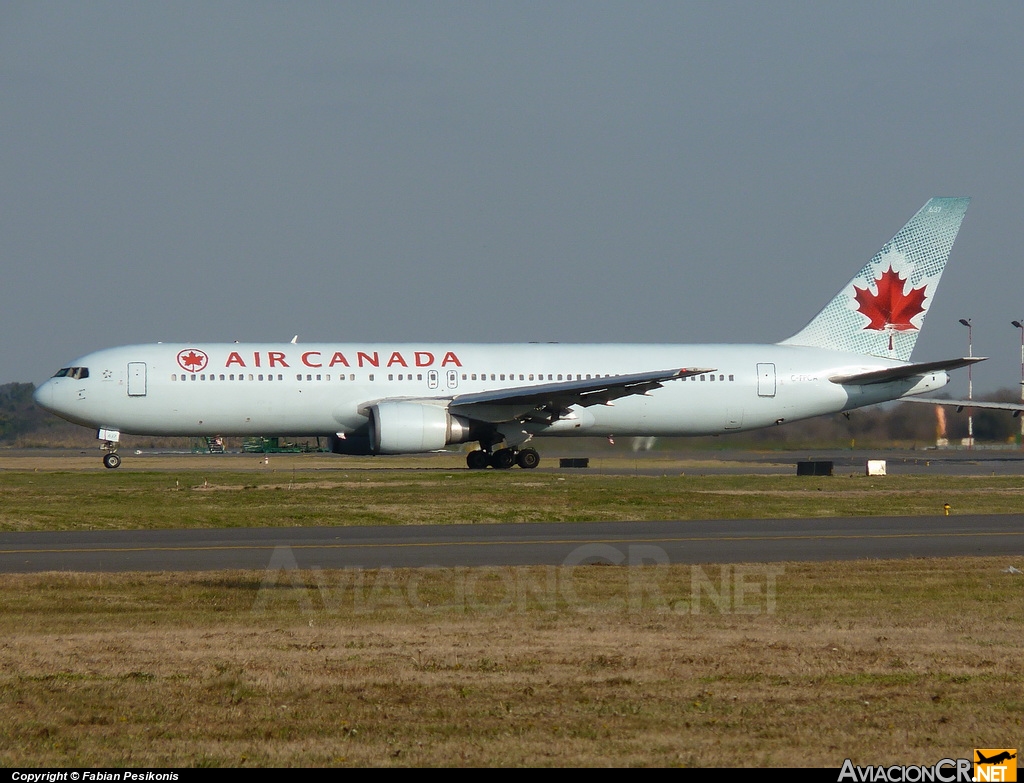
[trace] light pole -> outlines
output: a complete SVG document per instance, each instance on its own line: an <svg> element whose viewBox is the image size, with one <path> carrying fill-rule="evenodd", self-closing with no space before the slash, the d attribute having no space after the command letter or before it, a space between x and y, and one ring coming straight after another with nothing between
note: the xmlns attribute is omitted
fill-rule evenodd
<svg viewBox="0 0 1024 783"><path fill-rule="evenodd" d="M959 323L967 327L968 331L969 349L968 357L972 359L973 355L972 324L971 319L959 319ZM973 449L974 440L973 437L973 409L968 406L968 449ZM973 397L972 370L972 364L968 364L968 401L972 401Z"/></svg>
<svg viewBox="0 0 1024 783"><path fill-rule="evenodd" d="M1024 322L1015 320L1011 322L1013 326L1019 329L1021 333L1021 383L1020 387L1022 404L1024 401ZM1024 415L1021 418L1021 433L1020 446L1024 449Z"/></svg>

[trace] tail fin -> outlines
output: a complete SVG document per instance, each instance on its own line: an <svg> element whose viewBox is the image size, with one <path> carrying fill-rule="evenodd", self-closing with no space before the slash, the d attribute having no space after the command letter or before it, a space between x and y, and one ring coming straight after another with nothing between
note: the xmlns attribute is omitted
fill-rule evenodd
<svg viewBox="0 0 1024 783"><path fill-rule="evenodd" d="M908 361L969 203L970 198L933 198L899 231L805 328L780 344L819 347Z"/></svg>

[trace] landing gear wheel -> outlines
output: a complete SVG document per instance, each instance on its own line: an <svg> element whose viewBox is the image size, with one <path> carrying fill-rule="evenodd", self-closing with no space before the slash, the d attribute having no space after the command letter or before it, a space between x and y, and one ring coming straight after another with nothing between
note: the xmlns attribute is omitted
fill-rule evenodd
<svg viewBox="0 0 1024 783"><path fill-rule="evenodd" d="M538 467L540 459L539 453L531 448L520 450L516 457L516 463L523 469L533 469Z"/></svg>
<svg viewBox="0 0 1024 783"><path fill-rule="evenodd" d="M482 470L487 468L490 462L490 457L485 451L479 450L475 450L468 453L466 459L467 465L470 470Z"/></svg>
<svg viewBox="0 0 1024 783"><path fill-rule="evenodd" d="M115 453L108 453L104 455L102 460L104 465L107 469L115 469L119 467L121 463L121 458Z"/></svg>
<svg viewBox="0 0 1024 783"><path fill-rule="evenodd" d="M516 460L516 454L512 449L507 448L496 451L492 454L490 460L491 466L496 469L508 469L512 468Z"/></svg>

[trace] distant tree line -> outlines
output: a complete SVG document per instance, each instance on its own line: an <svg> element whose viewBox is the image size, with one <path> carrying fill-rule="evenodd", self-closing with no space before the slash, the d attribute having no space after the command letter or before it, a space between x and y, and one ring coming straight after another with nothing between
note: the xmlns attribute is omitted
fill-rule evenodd
<svg viewBox="0 0 1024 783"><path fill-rule="evenodd" d="M0 442L8 444L13 443L18 437L46 427L49 419L55 418L35 405L32 396L36 388L30 383L11 383L0 386Z"/></svg>

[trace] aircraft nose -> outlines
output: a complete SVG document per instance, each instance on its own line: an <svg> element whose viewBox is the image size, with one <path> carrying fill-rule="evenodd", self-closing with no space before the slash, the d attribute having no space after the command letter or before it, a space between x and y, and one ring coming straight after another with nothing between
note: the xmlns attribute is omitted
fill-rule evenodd
<svg viewBox="0 0 1024 783"><path fill-rule="evenodd" d="M34 391L33 398L38 405L46 410L52 410L53 406L54 391L52 381L48 380Z"/></svg>

